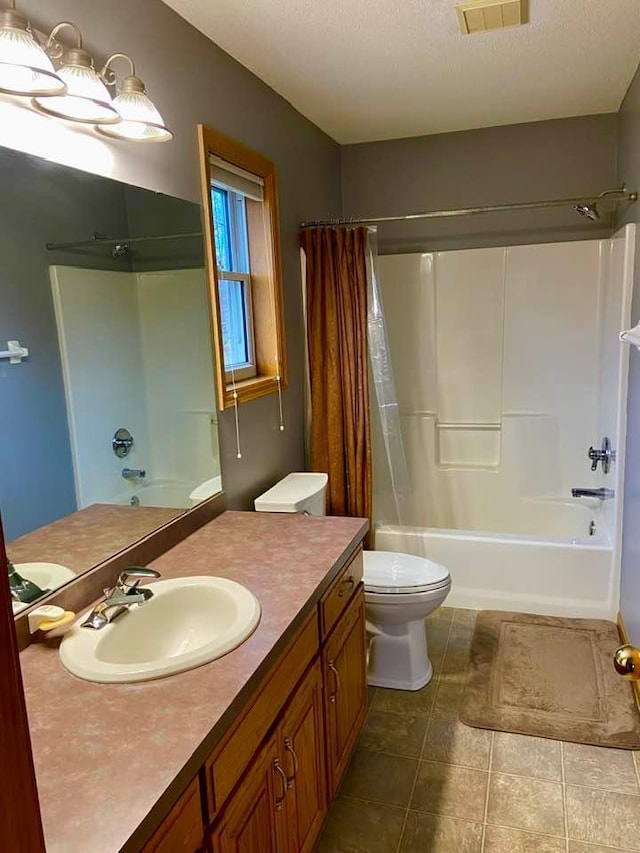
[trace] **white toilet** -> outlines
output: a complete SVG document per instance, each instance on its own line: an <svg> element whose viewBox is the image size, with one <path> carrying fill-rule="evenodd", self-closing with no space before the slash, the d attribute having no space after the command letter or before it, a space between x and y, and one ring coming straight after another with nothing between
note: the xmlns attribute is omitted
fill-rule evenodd
<svg viewBox="0 0 640 853"><path fill-rule="evenodd" d="M445 567L420 557L401 553L381 551L364 551L364 578L369 646L368 681L371 685L404 690L418 690L430 681L433 671L428 655L425 622L425 618L444 602L451 588L450 574ZM320 473L292 473L255 500L255 511L303 513L318 515L325 515L325 499L328 477Z"/></svg>

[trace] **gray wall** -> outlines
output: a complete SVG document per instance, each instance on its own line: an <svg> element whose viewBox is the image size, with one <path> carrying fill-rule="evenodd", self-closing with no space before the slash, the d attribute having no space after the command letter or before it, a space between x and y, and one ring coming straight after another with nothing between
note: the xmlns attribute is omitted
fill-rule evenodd
<svg viewBox="0 0 640 853"><path fill-rule="evenodd" d="M58 21L71 19L84 30L86 46L101 59L113 51L129 52L135 59L138 71L176 136L174 142L161 145L139 146L123 143L105 143L93 160L85 153L91 148L78 135L78 145L84 152L77 165L138 185L197 201L199 197L196 126L200 121L238 139L272 159L278 167L285 307L291 385L284 395L286 432L278 431L277 401L273 395L240 407L243 459L236 460L233 414L229 412L220 417L221 458L224 484L232 507L251 508L252 498L278 477L304 464L303 433L303 343L298 241L298 223L305 218L340 216L340 147L297 112L287 102L158 0L112 0L107 5L83 0L51 0L46 5L36 0L25 0L20 4L39 30L47 30ZM68 159L68 150L53 148L48 154L54 159ZM18 144L0 128L0 144ZM24 148L33 143L25 137Z"/></svg>
<svg viewBox="0 0 640 853"><path fill-rule="evenodd" d="M424 211L578 196L598 192L616 185L616 156L617 118L614 114L530 123L342 147L343 207L345 216L362 217L389 216ZM593 225L566 208L482 215L448 220L431 220L379 226L381 252L413 252L592 238L610 233L610 221Z"/></svg>
<svg viewBox="0 0 640 853"><path fill-rule="evenodd" d="M620 608L628 629L635 643L640 643L640 353L632 348L630 359L630 368L627 411L628 417L626 451L621 600ZM640 189L640 67L623 102L619 117L619 158L618 167L620 179L625 181L630 188ZM640 321L640 239L636 244L635 272L632 308L632 326ZM619 224L634 221L640 224L640 204L635 204Z"/></svg>

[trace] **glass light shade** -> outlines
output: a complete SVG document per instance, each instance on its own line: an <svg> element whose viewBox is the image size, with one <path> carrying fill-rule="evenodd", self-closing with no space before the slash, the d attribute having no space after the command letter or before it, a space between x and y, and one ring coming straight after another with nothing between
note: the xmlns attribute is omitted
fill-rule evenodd
<svg viewBox="0 0 640 853"><path fill-rule="evenodd" d="M90 66L70 63L63 65L57 73L67 87L67 94L58 97L34 98L33 105L39 111L60 118L87 124L107 124L120 122L120 117L112 102L111 97L106 87L95 70Z"/></svg>
<svg viewBox="0 0 640 853"><path fill-rule="evenodd" d="M165 125L161 115L144 91L128 91L124 90L113 99L113 105L117 110L122 119L119 124L111 126L101 122L97 124L96 130L103 135L113 138L124 140L146 142L171 140L174 136Z"/></svg>
<svg viewBox="0 0 640 853"><path fill-rule="evenodd" d="M55 72L53 65L43 48L39 45L28 30L19 26L10 26L2 25L0 29L0 92L24 96L47 96L62 95L66 90L66 84Z"/></svg>

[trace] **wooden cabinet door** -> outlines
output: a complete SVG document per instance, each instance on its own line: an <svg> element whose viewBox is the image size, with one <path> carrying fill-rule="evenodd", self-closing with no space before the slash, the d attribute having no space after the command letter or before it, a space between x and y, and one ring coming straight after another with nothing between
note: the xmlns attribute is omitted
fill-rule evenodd
<svg viewBox="0 0 640 853"><path fill-rule="evenodd" d="M325 719L326 724L328 793L330 798L334 796L345 770L366 714L365 608L363 590L361 587L328 638L322 653L323 665Z"/></svg>
<svg viewBox="0 0 640 853"><path fill-rule="evenodd" d="M197 776L187 788L164 821L144 847L142 853L204 853L205 849L204 840L204 831L200 800L200 788Z"/></svg>
<svg viewBox="0 0 640 853"><path fill-rule="evenodd" d="M287 796L290 805L289 844L287 849L293 853L305 853L312 851L324 819L327 807L324 734L322 674L320 660L316 659L290 700L278 728L278 751L287 775Z"/></svg>
<svg viewBox="0 0 640 853"><path fill-rule="evenodd" d="M223 813L211 837L214 853L279 853L287 849L287 833L290 823L287 805L286 774L278 757L274 735L260 751L247 770L239 786Z"/></svg>

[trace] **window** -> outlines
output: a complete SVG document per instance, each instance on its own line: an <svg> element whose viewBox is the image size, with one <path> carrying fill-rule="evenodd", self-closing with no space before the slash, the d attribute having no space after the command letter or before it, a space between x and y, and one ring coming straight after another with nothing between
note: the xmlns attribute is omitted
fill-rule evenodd
<svg viewBox="0 0 640 853"><path fill-rule="evenodd" d="M279 257L278 211L275 166L261 155L209 128L200 126L200 141L203 199L206 216L205 240L207 247L218 403L221 410L288 387L283 304Z"/></svg>
<svg viewBox="0 0 640 853"><path fill-rule="evenodd" d="M256 376L251 280L249 269L248 239L245 195L213 183L212 191L213 224L218 275L218 297L220 309L225 372L227 383Z"/></svg>

